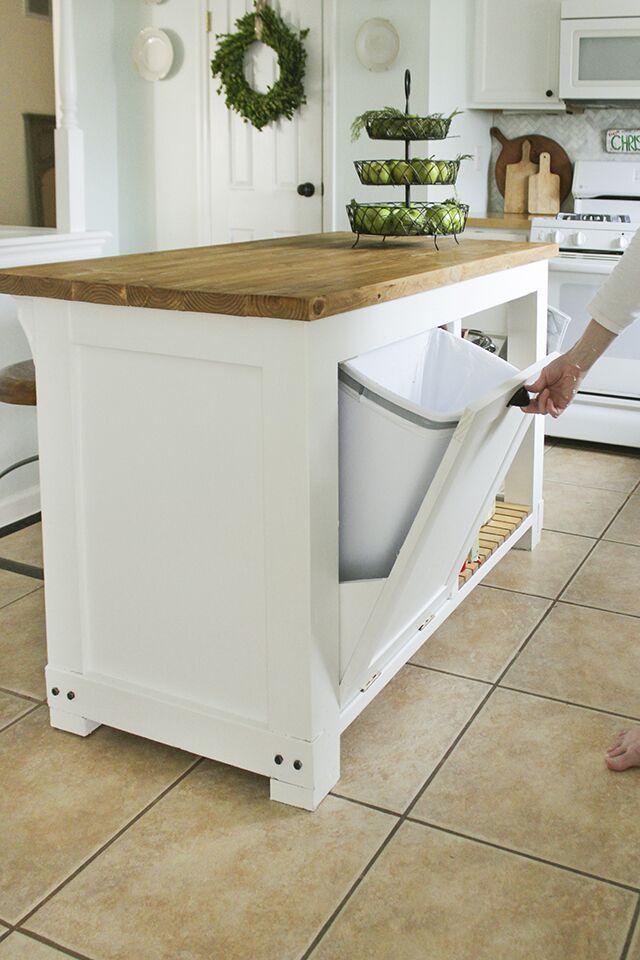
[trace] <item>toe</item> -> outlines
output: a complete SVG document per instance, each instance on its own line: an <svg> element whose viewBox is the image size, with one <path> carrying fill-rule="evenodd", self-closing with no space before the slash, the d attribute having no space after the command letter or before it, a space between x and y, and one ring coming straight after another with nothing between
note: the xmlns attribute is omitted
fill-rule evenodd
<svg viewBox="0 0 640 960"><path fill-rule="evenodd" d="M624 752L617 756L607 756L606 763L609 769L619 772L623 771L634 765L633 760L625 750Z"/></svg>
<svg viewBox="0 0 640 960"><path fill-rule="evenodd" d="M607 754L610 757L616 757L626 752L626 748L623 744L619 744L615 746L608 749Z"/></svg>

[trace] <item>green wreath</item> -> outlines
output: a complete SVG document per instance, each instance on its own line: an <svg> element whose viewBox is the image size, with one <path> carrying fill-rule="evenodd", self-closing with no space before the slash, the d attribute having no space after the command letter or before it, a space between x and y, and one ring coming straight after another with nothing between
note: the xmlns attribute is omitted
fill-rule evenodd
<svg viewBox="0 0 640 960"><path fill-rule="evenodd" d="M256 4L257 11L248 13L235 22L236 33L217 35L220 42L211 65L212 75L221 78L218 93L224 93L226 105L238 113L259 130L282 117L292 119L294 113L306 100L303 84L307 54L302 42L309 29L294 33L276 12L259 0ZM246 52L254 42L263 42L274 50L278 58L280 72L278 80L263 94L250 86L244 75L244 61Z"/></svg>

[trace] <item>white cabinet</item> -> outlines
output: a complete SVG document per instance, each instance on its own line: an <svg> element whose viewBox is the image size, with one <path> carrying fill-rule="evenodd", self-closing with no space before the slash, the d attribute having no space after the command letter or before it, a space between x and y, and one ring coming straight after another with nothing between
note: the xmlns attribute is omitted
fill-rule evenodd
<svg viewBox="0 0 640 960"><path fill-rule="evenodd" d="M469 106L483 108L563 109L564 105L559 99L559 58L560 0L477 0L474 37L474 59L469 96Z"/></svg>

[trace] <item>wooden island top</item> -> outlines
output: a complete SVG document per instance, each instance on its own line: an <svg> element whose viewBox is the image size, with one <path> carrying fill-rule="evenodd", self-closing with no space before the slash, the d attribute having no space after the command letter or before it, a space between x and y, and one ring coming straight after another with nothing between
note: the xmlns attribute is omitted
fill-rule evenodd
<svg viewBox="0 0 640 960"><path fill-rule="evenodd" d="M431 237L389 238L384 244L377 238L363 237L354 250L352 233L336 232L250 242L13 268L0 271L0 294L182 311L277 318L308 321L388 301L556 256L559 248L553 244L514 243L507 241L460 239L459 245L451 238L439 238L440 251L436 250Z"/></svg>

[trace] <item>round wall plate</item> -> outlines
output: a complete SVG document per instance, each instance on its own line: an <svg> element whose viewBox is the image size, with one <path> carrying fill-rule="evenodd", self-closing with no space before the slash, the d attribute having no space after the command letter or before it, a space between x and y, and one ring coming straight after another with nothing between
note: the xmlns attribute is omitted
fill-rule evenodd
<svg viewBox="0 0 640 960"><path fill-rule="evenodd" d="M164 31L154 28L145 28L137 35L133 49L133 61L140 76L144 79L150 81L160 80L167 76L172 66L174 55L173 47L170 38Z"/></svg>
<svg viewBox="0 0 640 960"><path fill-rule="evenodd" d="M382 71L388 69L395 61L398 55L400 47L400 37L395 27L389 20L382 18L372 18L363 23L357 33L355 43L356 55L361 64L369 70L374 71Z"/></svg>

